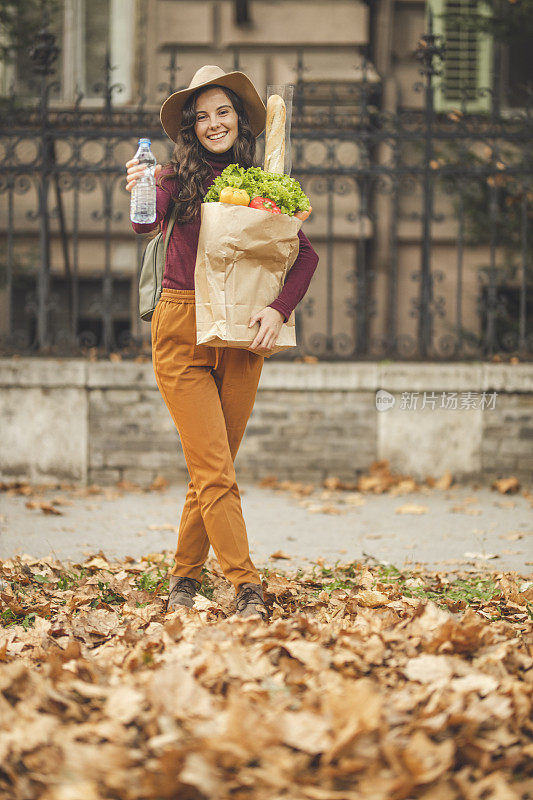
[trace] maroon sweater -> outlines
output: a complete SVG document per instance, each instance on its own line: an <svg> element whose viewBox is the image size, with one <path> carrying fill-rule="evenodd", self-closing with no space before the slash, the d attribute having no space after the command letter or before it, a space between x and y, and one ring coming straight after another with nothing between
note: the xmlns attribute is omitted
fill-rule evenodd
<svg viewBox="0 0 533 800"><path fill-rule="evenodd" d="M200 227L200 212L194 220L186 225L175 223L170 237L162 283L162 288L185 289L194 289L194 275ZM318 263L318 255L301 229L298 234L299 240L299 253L287 276L280 295L269 305L284 315L285 322L305 294ZM163 189L157 185L156 202L156 221L151 224L131 223L135 232L142 233L153 231L163 221L162 233L166 232L167 221L165 217L171 198L171 194L175 189L175 181L165 180ZM204 188L206 193L215 176L220 175L224 168L234 161L232 148L224 154L212 154L204 148L204 155L212 169L213 175L206 183Z"/></svg>

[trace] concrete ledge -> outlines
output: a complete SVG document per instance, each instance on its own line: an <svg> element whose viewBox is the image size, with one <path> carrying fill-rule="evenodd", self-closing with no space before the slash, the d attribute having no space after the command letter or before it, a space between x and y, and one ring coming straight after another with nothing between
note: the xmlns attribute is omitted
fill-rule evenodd
<svg viewBox="0 0 533 800"><path fill-rule="evenodd" d="M37 358L0 358L0 387L37 387L41 388L68 387L87 387L87 370L90 363L83 359L51 359Z"/></svg>
<svg viewBox="0 0 533 800"><path fill-rule="evenodd" d="M151 360L144 363L139 363L131 361L112 362L106 361L89 362L87 366L87 385L88 389L109 388L119 389L134 388L149 388L158 389Z"/></svg>
<svg viewBox="0 0 533 800"><path fill-rule="evenodd" d="M252 413L238 455L238 474L256 479L272 473L295 480L319 479L333 475L350 481L367 469L375 459L388 459L393 470L420 479L450 470L456 479L515 474L529 485L533 470L533 364L363 362L355 363L323 362L307 364L266 360ZM151 361L90 362L83 359L44 359L38 358L0 359L0 480L107 482L132 479L148 487L158 474L176 482L187 474L179 435L157 386ZM390 393L390 406L376 408L376 392L380 388Z"/></svg>
<svg viewBox="0 0 533 800"><path fill-rule="evenodd" d="M483 364L483 381L482 390L487 390L513 392L533 392L533 363L526 363L514 365L506 364L490 364Z"/></svg>
<svg viewBox="0 0 533 800"><path fill-rule="evenodd" d="M378 379L379 369L376 363L347 364L335 362L323 362L311 364L299 363L275 363L265 360L260 381L260 389L273 389L296 390L309 389L331 391L375 390L378 386Z"/></svg>
<svg viewBox="0 0 533 800"><path fill-rule="evenodd" d="M382 364L379 368L379 388L391 391L480 391L483 379L483 365L477 362L473 363L447 363L400 363Z"/></svg>
<svg viewBox="0 0 533 800"><path fill-rule="evenodd" d="M484 391L533 392L533 363L511 364L491 364L479 362L396 362L392 363L372 362L320 362L311 364L280 362L265 360L259 389L344 391L385 389L389 391ZM83 359L43 359L35 358L0 359L0 387L59 387L63 386L112 389L141 388L157 389L151 361L145 363L100 361L90 362Z"/></svg>

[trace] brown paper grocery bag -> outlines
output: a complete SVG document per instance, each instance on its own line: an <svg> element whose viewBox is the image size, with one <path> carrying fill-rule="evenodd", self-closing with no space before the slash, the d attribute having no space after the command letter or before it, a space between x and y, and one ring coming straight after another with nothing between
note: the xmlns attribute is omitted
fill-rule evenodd
<svg viewBox="0 0 533 800"><path fill-rule="evenodd" d="M195 269L196 343L219 347L235 347L248 349L259 329L258 323L248 328L249 318L277 298L283 286L287 274L297 257L299 248L298 232L303 222L295 217L226 203L210 202L201 205L201 223ZM266 357L296 345L294 310L282 326L275 346L270 351L255 351Z"/></svg>

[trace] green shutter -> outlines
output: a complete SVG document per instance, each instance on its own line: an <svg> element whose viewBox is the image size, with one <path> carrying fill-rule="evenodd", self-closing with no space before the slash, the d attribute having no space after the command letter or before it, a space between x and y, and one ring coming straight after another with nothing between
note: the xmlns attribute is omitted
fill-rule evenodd
<svg viewBox="0 0 533 800"><path fill-rule="evenodd" d="M435 107L438 112L445 112L463 107L463 94L466 90L465 109L470 113L481 113L490 111L491 98L489 93L478 94L479 89L492 88L491 81L492 41L490 35L476 30L461 22L461 16L467 17L474 13L486 15L491 12L486 3L481 0L427 0L433 14L433 32L443 37L446 48L445 58L442 64L442 74L435 78ZM450 19L446 14L453 14L455 19Z"/></svg>

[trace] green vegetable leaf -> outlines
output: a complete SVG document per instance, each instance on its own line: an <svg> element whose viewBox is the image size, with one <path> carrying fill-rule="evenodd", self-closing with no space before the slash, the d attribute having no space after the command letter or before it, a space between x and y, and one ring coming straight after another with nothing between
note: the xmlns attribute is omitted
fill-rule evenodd
<svg viewBox="0 0 533 800"><path fill-rule="evenodd" d="M204 198L204 202L219 202L221 190L226 187L240 188L246 190L252 199L258 196L270 198L279 208L281 212L293 216L298 210L307 211L310 207L310 201L297 180L289 176L266 172L257 166L245 169L237 164L230 164L214 181Z"/></svg>

